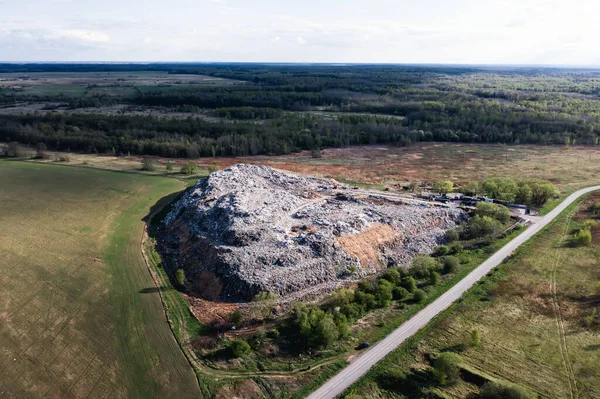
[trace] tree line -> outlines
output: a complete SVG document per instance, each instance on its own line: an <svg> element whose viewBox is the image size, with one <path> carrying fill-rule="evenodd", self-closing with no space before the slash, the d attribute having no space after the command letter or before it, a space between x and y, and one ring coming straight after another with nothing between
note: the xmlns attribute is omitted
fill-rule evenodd
<svg viewBox="0 0 600 399"><path fill-rule="evenodd" d="M183 112L207 111L229 123L201 121L197 118L178 121L164 118L100 115L89 116L74 115L0 116L0 138L34 145L41 141L52 149L93 152L114 152L172 157L229 156L268 154L286 154L294 151L367 144L409 145L416 142L439 141L479 143L597 145L600 137L600 72L584 70L528 69L499 70L470 68L361 65L357 66L233 64L165 64L148 66L132 65L130 71L144 70L206 75L237 80L238 84L218 86L186 85L146 87L126 96L87 95L80 96L19 94L6 89L0 90L0 105L22 101L62 101L71 108L90 107L119 103ZM99 66L37 65L26 66L0 65L0 71L98 71ZM122 70L127 67L106 65L105 70ZM337 117L318 115L321 110L336 113Z"/></svg>

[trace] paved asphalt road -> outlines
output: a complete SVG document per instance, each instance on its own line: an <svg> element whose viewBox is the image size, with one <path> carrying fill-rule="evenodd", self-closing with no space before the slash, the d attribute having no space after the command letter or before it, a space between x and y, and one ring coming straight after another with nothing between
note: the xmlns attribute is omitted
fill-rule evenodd
<svg viewBox="0 0 600 399"><path fill-rule="evenodd" d="M593 191L600 190L600 185L580 190L572 194L547 215L541 218L522 233L503 247L454 286L391 333L384 339L370 348L308 397L308 399L332 399L343 392L362 377L369 369L413 335L428 324L433 318L446 309L492 269L497 266L516 249L532 237L554 219L580 196Z"/></svg>

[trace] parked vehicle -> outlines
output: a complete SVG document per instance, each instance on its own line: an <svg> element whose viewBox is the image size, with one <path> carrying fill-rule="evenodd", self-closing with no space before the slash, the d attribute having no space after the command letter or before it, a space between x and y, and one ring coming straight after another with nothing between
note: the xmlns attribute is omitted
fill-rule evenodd
<svg viewBox="0 0 600 399"><path fill-rule="evenodd" d="M362 350L367 348L371 345L367 342L363 342L359 344L356 348L356 350Z"/></svg>

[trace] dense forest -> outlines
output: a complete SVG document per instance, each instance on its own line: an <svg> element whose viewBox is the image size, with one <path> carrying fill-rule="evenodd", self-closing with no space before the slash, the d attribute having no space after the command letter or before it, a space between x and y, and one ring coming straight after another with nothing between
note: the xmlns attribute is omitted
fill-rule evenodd
<svg viewBox="0 0 600 399"><path fill-rule="evenodd" d="M0 115L0 141L15 141L32 145L42 142L52 149L88 152L157 155L169 157L191 157L278 154L332 147L372 144L408 145L425 141L453 141L457 142L562 145L567 144L598 145L600 133L600 70L450 67L377 65L347 65L190 64L112 65L20 65L0 64L0 81L3 73L128 71L132 73L148 71L209 76L234 80L239 84L215 86L189 85L159 86L135 90L129 95L66 95L62 93L34 95L0 86L0 105L4 108L24 102L60 103L70 111L56 114L48 107L48 113ZM190 113L188 118L155 117L128 114L108 115L102 112L102 106L115 104ZM197 113L212 115L211 120L195 117ZM98 113L89 113L89 107L98 107ZM85 107L86 113L77 113Z"/></svg>

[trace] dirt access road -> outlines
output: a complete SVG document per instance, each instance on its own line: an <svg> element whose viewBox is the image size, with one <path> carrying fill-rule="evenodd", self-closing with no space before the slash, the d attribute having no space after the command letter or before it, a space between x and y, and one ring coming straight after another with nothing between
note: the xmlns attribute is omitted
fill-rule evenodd
<svg viewBox="0 0 600 399"><path fill-rule="evenodd" d="M508 243L474 270L462 280L437 299L395 330L383 340L372 347L309 396L308 399L332 399L341 394L364 375L373 366L405 341L427 325L432 319L445 310L481 279L490 271L497 266L507 257L557 217L563 211L580 197L586 194L600 189L600 185L582 189L572 194L547 215L537 220L532 221L532 226Z"/></svg>

